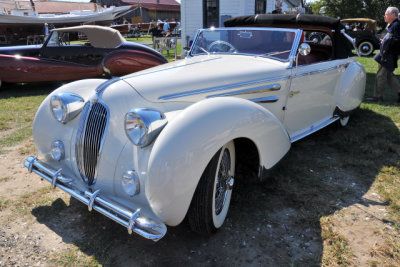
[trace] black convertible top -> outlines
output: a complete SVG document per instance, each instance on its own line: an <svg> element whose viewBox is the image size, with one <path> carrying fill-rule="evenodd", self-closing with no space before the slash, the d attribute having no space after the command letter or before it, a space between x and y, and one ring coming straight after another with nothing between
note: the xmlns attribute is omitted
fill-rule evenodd
<svg viewBox="0 0 400 267"><path fill-rule="evenodd" d="M295 28L302 28L302 26L306 26L325 27L333 30L333 36L335 49L335 58L341 59L353 56L352 50L352 46L348 40L339 32L344 28L339 19L319 15L301 14L257 14L255 15L241 16L232 18L224 22L225 27L238 27L243 26L252 27L274 27L285 26Z"/></svg>
<svg viewBox="0 0 400 267"><path fill-rule="evenodd" d="M319 15L301 14L255 14L257 15L252 15L235 17L224 22L225 27L233 27L243 25L252 25L256 26L258 25L262 26L285 25L296 25L300 26L305 25L317 26L321 26L333 29L337 29L342 28L341 24L339 19Z"/></svg>

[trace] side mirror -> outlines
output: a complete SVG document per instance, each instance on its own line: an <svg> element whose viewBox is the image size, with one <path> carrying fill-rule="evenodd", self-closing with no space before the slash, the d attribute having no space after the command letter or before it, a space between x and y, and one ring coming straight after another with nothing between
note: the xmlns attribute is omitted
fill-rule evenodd
<svg viewBox="0 0 400 267"><path fill-rule="evenodd" d="M310 54L311 50L311 49L310 45L306 43L302 43L299 47L298 51L302 56L306 56Z"/></svg>

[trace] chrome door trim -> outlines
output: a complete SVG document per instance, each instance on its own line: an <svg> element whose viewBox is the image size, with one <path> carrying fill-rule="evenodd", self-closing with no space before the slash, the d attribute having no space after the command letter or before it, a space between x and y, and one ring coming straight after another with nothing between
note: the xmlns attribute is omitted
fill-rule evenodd
<svg viewBox="0 0 400 267"><path fill-rule="evenodd" d="M347 68L349 65L349 63L346 63L342 64L330 67L316 69L314 70L309 70L301 72L295 73L297 74L292 75L293 78L302 77L302 76L318 74L319 73L328 71L341 68Z"/></svg>
<svg viewBox="0 0 400 267"><path fill-rule="evenodd" d="M273 103L278 101L279 99L279 97L275 96L270 96L268 97L264 97L260 98L250 99L249 100L256 103Z"/></svg>
<svg viewBox="0 0 400 267"><path fill-rule="evenodd" d="M161 96L157 99L162 100L168 100L180 98L188 96L198 95L215 92L238 88L238 87L242 87L255 85L261 83L265 83L288 79L290 78L290 75L283 75L273 78L263 79L250 81L231 84L220 86L206 88L202 89L198 89L184 92L176 93Z"/></svg>
<svg viewBox="0 0 400 267"><path fill-rule="evenodd" d="M246 89L235 91L228 92L219 94L211 95L210 95L205 98L210 98L214 97L225 96L246 95L249 94L262 93L274 91L277 91L281 89L281 85L279 84L273 84L269 85Z"/></svg>

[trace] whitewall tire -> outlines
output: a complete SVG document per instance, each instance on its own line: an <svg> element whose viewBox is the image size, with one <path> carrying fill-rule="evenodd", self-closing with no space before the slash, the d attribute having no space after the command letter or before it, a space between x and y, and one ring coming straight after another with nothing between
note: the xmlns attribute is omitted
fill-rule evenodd
<svg viewBox="0 0 400 267"><path fill-rule="evenodd" d="M235 149L234 142L232 141L223 146L213 157L207 166L200 180L193 197L191 205L188 212L188 218L191 228L196 232L202 234L210 234L214 232L222 226L226 218L229 208L233 188L235 169Z"/></svg>

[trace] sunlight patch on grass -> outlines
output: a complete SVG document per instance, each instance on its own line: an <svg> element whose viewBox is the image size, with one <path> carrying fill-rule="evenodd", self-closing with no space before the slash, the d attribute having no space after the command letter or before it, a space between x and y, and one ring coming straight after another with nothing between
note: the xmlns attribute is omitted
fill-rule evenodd
<svg viewBox="0 0 400 267"><path fill-rule="evenodd" d="M370 251L371 256L382 258L381 259L386 262L370 262L371 266L394 266L396 265L392 265L400 262L400 242L399 238L392 236L385 236L384 240L385 239L383 244L373 247Z"/></svg>
<svg viewBox="0 0 400 267"><path fill-rule="evenodd" d="M321 227L321 235L323 242L323 253L322 266L350 266L353 262L352 260L353 254L345 237L333 231L332 224L332 219L329 217L323 217L320 219Z"/></svg>
<svg viewBox="0 0 400 267"><path fill-rule="evenodd" d="M65 251L60 252L51 254L50 257L51 262L56 266L63 266L65 267L70 266L76 266L97 267L102 265L96 260L97 259L93 256L88 256L83 254L78 248L74 247L75 248L65 250Z"/></svg>
<svg viewBox="0 0 400 267"><path fill-rule="evenodd" d="M387 202L389 202L390 212L391 216L391 220L395 221L400 226L400 189L399 191L400 185L400 172L398 167L390 166L386 166L382 168L377 180L375 181L376 185L375 185L379 193L384 199Z"/></svg>
<svg viewBox="0 0 400 267"><path fill-rule="evenodd" d="M2 199L1 197L0 200L0 211L1 211L6 208L10 206L11 202L12 201Z"/></svg>
<svg viewBox="0 0 400 267"><path fill-rule="evenodd" d="M18 129L12 132L4 137L0 139L0 154L4 153L7 147L11 147L24 140L32 136L32 131L31 124L20 129Z"/></svg>

